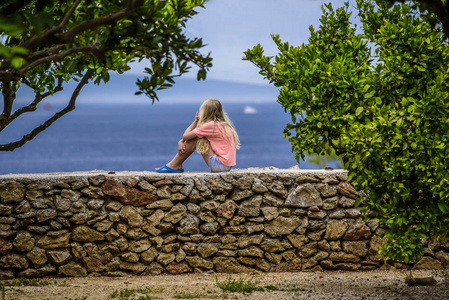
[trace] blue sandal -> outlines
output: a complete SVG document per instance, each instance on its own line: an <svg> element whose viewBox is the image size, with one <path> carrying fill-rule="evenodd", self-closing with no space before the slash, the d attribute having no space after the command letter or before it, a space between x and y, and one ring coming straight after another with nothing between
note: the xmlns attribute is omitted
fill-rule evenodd
<svg viewBox="0 0 449 300"><path fill-rule="evenodd" d="M169 167L166 165L163 166L157 170L156 171L156 172L161 173L181 173L185 171L182 169L173 169Z"/></svg>

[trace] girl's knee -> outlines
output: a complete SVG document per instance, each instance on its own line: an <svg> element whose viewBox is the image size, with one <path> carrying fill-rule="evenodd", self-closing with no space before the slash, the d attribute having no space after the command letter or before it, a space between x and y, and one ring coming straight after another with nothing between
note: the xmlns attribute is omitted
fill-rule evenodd
<svg viewBox="0 0 449 300"><path fill-rule="evenodd" d="M190 154L194 152L196 147L196 142L187 141L185 147L186 145L186 151L190 153Z"/></svg>

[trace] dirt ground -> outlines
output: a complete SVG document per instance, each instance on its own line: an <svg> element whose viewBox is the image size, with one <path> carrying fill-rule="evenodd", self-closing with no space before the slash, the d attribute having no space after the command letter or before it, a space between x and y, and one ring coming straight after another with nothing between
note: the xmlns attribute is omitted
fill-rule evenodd
<svg viewBox="0 0 449 300"><path fill-rule="evenodd" d="M13 280L0 282L0 286L4 286L6 290L3 296L0 289L0 299L126 299L130 300L167 299L314 299L434 299L442 300L449 299L449 282L447 274L430 271L414 271L413 276L418 277L424 277L433 276L437 281L437 286L426 286L410 287L405 284L404 279L410 272L402 270L386 271L344 272L340 271L256 274L247 276L235 274L231 275L231 279L237 280L243 278L254 281L259 281L256 286L260 289L251 293L231 292L225 292L217 286L217 282L229 282L229 274L204 274L145 276L136 276L113 278L105 277L67 278L49 278L39 279L40 284L47 281L48 285L14 287L7 284Z"/></svg>

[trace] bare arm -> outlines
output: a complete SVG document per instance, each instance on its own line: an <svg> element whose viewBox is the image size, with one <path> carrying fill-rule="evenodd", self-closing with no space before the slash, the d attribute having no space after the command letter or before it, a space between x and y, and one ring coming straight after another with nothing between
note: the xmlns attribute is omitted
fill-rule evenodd
<svg viewBox="0 0 449 300"><path fill-rule="evenodd" d="M195 119L192 123L185 131L182 138L178 143L178 153L180 154L184 154L186 151L186 147L185 142L191 140L198 137L196 135L193 131L197 126L199 118L197 113L196 112Z"/></svg>
<svg viewBox="0 0 449 300"><path fill-rule="evenodd" d="M193 131L197 126L199 118L198 116L198 112L197 114L196 112L195 119L192 123L185 131L182 138L182 142L183 140L184 142L198 137L196 135Z"/></svg>

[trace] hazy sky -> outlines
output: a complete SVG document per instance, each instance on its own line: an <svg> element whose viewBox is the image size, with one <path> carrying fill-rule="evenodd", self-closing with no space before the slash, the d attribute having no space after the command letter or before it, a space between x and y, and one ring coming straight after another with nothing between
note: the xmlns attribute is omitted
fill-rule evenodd
<svg viewBox="0 0 449 300"><path fill-rule="evenodd" d="M258 69L250 62L241 60L244 51L260 43L264 47L266 55L276 55L276 47L269 34L279 34L282 40L294 45L299 45L308 41L309 33L309 25L317 27L322 13L321 6L325 3L331 2L335 8L343 5L343 0L222 0L212 0L205 4L205 9L198 9L199 13L187 22L187 34L192 37L202 37L207 46L202 49L204 53L212 52L213 62L213 67L208 74L208 79L246 83L268 84L258 73ZM140 74L144 66L133 67L133 73ZM183 77L196 77L196 72L191 72Z"/></svg>

